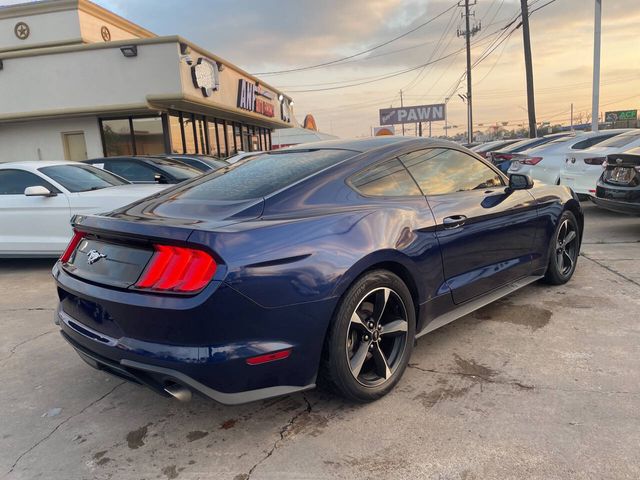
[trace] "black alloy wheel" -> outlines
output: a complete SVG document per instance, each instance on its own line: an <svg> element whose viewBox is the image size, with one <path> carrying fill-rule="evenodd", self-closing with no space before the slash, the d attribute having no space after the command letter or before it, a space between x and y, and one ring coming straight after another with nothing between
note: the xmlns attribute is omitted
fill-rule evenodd
<svg viewBox="0 0 640 480"><path fill-rule="evenodd" d="M408 339L408 324L406 308L397 292L387 287L379 287L366 294L352 314L346 341L346 352L351 372L355 379L364 386L374 386L379 385L389 379L397 368Z"/></svg>
<svg viewBox="0 0 640 480"><path fill-rule="evenodd" d="M327 334L320 373L320 378L344 396L357 401L373 401L389 392L400 379L408 363L413 347L415 332L415 310L413 300L407 287L399 277L387 270L376 270L364 274L345 293Z"/></svg>
<svg viewBox="0 0 640 480"><path fill-rule="evenodd" d="M557 285L566 283L572 276L575 271L578 259L580 248L580 232L578 224L573 213L569 211L565 211L560 217L550 247L550 255L548 267L545 276L545 282L552 284Z"/></svg>

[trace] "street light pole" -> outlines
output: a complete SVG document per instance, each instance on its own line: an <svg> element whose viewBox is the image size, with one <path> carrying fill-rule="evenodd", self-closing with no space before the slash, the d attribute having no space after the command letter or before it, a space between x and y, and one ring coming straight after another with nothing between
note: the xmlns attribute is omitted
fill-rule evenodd
<svg viewBox="0 0 640 480"><path fill-rule="evenodd" d="M600 72L601 34L601 18L602 0L595 0L594 36L594 50L593 73L593 79L592 118L592 131L597 133L599 126L599 94Z"/></svg>

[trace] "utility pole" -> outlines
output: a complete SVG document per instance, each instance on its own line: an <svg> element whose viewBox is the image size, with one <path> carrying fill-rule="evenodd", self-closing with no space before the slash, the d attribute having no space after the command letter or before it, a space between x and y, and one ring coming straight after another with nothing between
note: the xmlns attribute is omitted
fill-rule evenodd
<svg viewBox="0 0 640 480"><path fill-rule="evenodd" d="M466 95L467 103L467 122L468 126L467 139L468 143L473 143L473 127L472 104L472 90L471 67L471 53L470 38L481 30L481 26L479 23L471 27L470 22L470 15L475 15L475 13L470 13L470 6L476 5L476 0L474 0L470 5L470 0L460 0L458 3L459 8L464 6L464 12L462 15L465 19L465 31L458 29L457 33L458 37L465 36L466 46L466 54L467 68L466 72L467 82L467 91Z"/></svg>
<svg viewBox="0 0 640 480"><path fill-rule="evenodd" d="M521 0L521 11L523 34L524 53L526 74L528 112L529 126L529 134L530 138L537 138L537 130L535 109L532 60L529 25L529 17L527 0Z"/></svg>
<svg viewBox="0 0 640 480"><path fill-rule="evenodd" d="M570 114L570 128L572 132L574 130L573 113L573 103L571 103Z"/></svg>
<svg viewBox="0 0 640 480"><path fill-rule="evenodd" d="M599 94L600 72L601 31L601 18L602 0L595 0L594 37L594 51L593 74L592 120L592 131L597 133L599 126Z"/></svg>
<svg viewBox="0 0 640 480"><path fill-rule="evenodd" d="M403 93L401 89L400 91L400 99L401 107L403 107ZM404 137L405 133L405 126L403 122L402 127L402 134Z"/></svg>

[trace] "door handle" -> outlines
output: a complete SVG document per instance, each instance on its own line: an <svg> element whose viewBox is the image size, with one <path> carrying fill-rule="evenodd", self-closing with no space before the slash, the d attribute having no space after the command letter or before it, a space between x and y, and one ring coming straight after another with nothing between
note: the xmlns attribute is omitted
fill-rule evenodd
<svg viewBox="0 0 640 480"><path fill-rule="evenodd" d="M446 217L443 220L443 225L445 229L450 229L457 228L463 225L467 218L465 215L456 215L452 216Z"/></svg>

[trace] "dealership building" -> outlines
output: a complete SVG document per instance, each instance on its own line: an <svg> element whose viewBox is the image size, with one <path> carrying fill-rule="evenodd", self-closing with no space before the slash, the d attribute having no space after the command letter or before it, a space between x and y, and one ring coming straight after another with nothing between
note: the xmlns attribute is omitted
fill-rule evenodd
<svg viewBox="0 0 640 480"><path fill-rule="evenodd" d="M0 162L61 159L74 160L106 156L175 153L199 153L226 157L238 152L271 149L273 130L294 126L293 103L291 98L224 59L178 36L159 36L86 0L46 0L0 8Z"/></svg>

